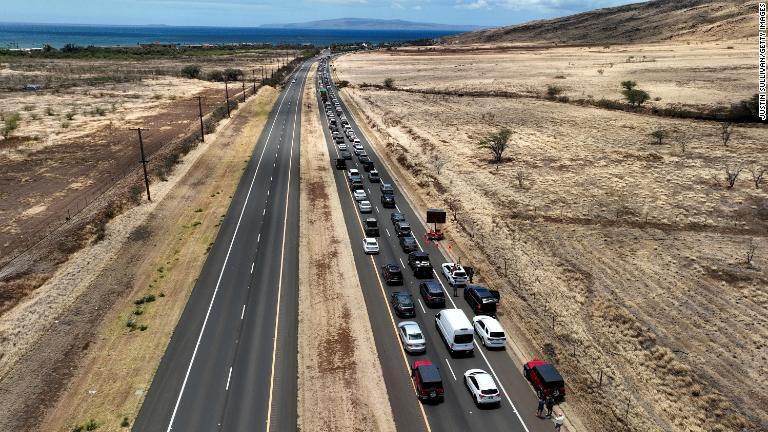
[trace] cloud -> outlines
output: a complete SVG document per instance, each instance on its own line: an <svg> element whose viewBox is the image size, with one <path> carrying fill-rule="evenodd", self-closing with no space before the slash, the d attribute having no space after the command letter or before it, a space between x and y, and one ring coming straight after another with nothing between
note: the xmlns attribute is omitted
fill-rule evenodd
<svg viewBox="0 0 768 432"><path fill-rule="evenodd" d="M455 7L461 9L468 9L472 10L473 9L490 8L489 2L486 0L477 0L470 3L464 3L463 0L459 0Z"/></svg>

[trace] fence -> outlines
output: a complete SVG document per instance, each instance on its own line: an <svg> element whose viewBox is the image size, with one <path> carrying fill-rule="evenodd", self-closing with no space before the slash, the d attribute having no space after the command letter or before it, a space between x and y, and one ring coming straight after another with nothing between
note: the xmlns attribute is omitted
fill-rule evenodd
<svg viewBox="0 0 768 432"><path fill-rule="evenodd" d="M26 231L31 234L21 236L19 241L12 243L9 248L10 252L0 263L0 279L22 274L25 270L22 262L22 257L33 255L36 249L45 249L46 245L51 245L77 230L82 229L103 209L112 202L120 200L130 199L133 194L143 195L143 173L139 153L137 148L135 163L129 164L128 168L118 173L110 173L110 180L99 185L76 197L65 207L48 217L43 219ZM184 137L162 145L146 157L150 174L163 180L165 175L178 160L182 156L196 146L200 139L199 118L191 119ZM247 82L244 89L233 87L229 99L229 109L234 110L244 98L254 95L267 80L256 85ZM208 134L214 130L219 121L227 116L227 104L223 101L204 117L204 132ZM279 69L274 75L282 77L303 59L297 59ZM33 262L37 257L29 256Z"/></svg>

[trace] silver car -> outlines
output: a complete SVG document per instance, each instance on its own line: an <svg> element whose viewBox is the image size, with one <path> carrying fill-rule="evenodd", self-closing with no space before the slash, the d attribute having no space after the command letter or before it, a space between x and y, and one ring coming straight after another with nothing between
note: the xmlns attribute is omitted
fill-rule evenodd
<svg viewBox="0 0 768 432"><path fill-rule="evenodd" d="M403 321L398 324L398 333L405 350L410 353L422 353L426 351L426 341L418 324L413 321Z"/></svg>

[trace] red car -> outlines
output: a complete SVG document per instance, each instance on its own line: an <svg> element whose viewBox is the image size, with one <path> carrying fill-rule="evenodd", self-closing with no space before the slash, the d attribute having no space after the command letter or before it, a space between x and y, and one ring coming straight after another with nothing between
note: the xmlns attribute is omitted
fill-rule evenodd
<svg viewBox="0 0 768 432"><path fill-rule="evenodd" d="M412 364L411 371L411 376L419 399L425 401L430 401L441 402L444 397L444 389L439 370L430 360L417 360Z"/></svg>
<svg viewBox="0 0 768 432"><path fill-rule="evenodd" d="M564 379L553 365L547 361L535 359L526 363L523 368L524 375L530 382L534 388L538 396L542 398L551 397L557 401L565 399L565 388Z"/></svg>

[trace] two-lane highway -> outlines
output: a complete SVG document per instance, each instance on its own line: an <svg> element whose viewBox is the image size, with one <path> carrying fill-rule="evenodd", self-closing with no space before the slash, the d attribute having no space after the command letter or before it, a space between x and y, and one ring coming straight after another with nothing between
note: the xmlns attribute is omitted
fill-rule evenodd
<svg viewBox="0 0 768 432"><path fill-rule="evenodd" d="M382 207L379 185L365 180L366 193L373 207L372 215L361 215L351 193L343 171L338 170L335 177L362 287L366 301L395 420L398 430L466 431L473 430L535 432L552 430L551 422L535 418L536 397L506 351L490 351L481 346L476 338L475 356L466 358L454 358L450 356L435 327L433 315L440 310L427 308L421 300L418 290L419 279L414 278L406 263L407 255L402 251L390 220L392 210ZM408 290L416 303L416 318L411 320L418 322L427 340L427 354L411 355L404 352L397 338L395 324L401 320L394 315L388 301L390 292ZM440 368L446 392L444 403L435 405L423 405L416 399L414 390L410 383L408 364L419 358L429 359ZM476 367L492 374L502 395L501 407L493 409L480 409L475 406L463 382L463 373ZM404 213L422 250L428 253L435 269L448 260L436 244L423 242L427 231L412 208L398 191L396 210ZM378 220L381 232L379 239L380 252L376 257L366 256L362 250L363 231L361 220L373 215ZM339 97L342 110L385 183L396 183ZM379 273L380 266L391 263L398 264L404 269L405 285L401 287L389 287L384 285ZM469 318L474 315L462 297L453 297L453 291L436 273L433 278L443 285L446 297L446 308L461 308ZM332 159L338 157L339 152L326 126L326 139ZM348 166L366 174L354 155ZM336 91L331 81L328 92L335 95ZM327 118L323 111L320 117Z"/></svg>
<svg viewBox="0 0 768 432"><path fill-rule="evenodd" d="M236 191L221 228L174 333L134 425L136 431L225 431L296 430L297 317L298 273L299 152L302 96L304 81L311 62L305 62L289 80L272 111Z"/></svg>

